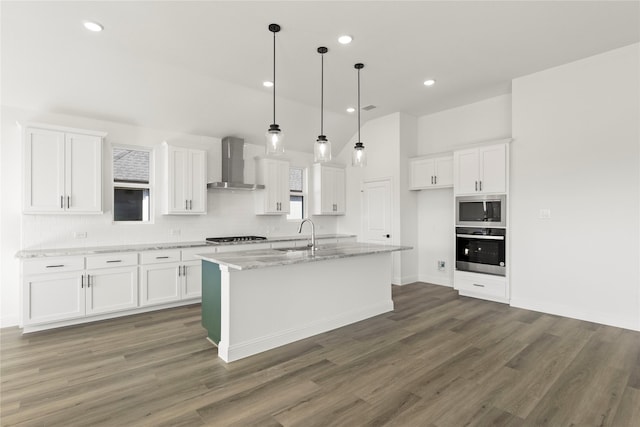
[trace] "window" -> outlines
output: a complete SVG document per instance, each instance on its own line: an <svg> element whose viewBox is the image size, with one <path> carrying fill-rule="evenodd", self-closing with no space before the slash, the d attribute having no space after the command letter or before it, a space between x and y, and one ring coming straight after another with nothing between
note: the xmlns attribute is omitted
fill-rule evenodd
<svg viewBox="0 0 640 427"><path fill-rule="evenodd" d="M117 222L150 222L150 163L151 151L143 148L135 149L120 147L113 147L113 183L114 187L113 200L113 220Z"/></svg>
<svg viewBox="0 0 640 427"><path fill-rule="evenodd" d="M305 189L306 185L305 179L306 171L304 168L295 167L291 167L289 173L290 203L290 212L287 216L287 220L302 220L305 216L305 201L306 193Z"/></svg>

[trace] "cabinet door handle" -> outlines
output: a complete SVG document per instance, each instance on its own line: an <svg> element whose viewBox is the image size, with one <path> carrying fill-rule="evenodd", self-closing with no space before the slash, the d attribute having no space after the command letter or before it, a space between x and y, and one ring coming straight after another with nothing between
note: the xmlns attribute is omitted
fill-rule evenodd
<svg viewBox="0 0 640 427"><path fill-rule="evenodd" d="M122 260L107 260L106 263L117 263L122 262Z"/></svg>
<svg viewBox="0 0 640 427"><path fill-rule="evenodd" d="M67 208L70 208L70 196L67 196Z"/></svg>
<svg viewBox="0 0 640 427"><path fill-rule="evenodd" d="M90 274L87 274L87 288L89 288L91 284L91 278Z"/></svg>
<svg viewBox="0 0 640 427"><path fill-rule="evenodd" d="M482 191L482 182L480 179L479 184L479 190Z"/></svg>
<svg viewBox="0 0 640 427"><path fill-rule="evenodd" d="M189 210L190 210L194 209L192 207L192 200L189 200Z"/></svg>
<svg viewBox="0 0 640 427"><path fill-rule="evenodd" d="M81 277L81 288L84 288L84 276L85 278L84 273Z"/></svg>
<svg viewBox="0 0 640 427"><path fill-rule="evenodd" d="M437 176L434 176L434 184L437 184Z"/></svg>
<svg viewBox="0 0 640 427"><path fill-rule="evenodd" d="M188 210L188 200L185 199L185 210Z"/></svg>
<svg viewBox="0 0 640 427"><path fill-rule="evenodd" d="M188 267L185 265L183 267L183 276L186 276L187 272L186 268Z"/></svg>
<svg viewBox="0 0 640 427"><path fill-rule="evenodd" d="M55 268L64 267L64 264L59 264L61 265L47 265L46 268Z"/></svg>
<svg viewBox="0 0 640 427"><path fill-rule="evenodd" d="M475 191L478 191L478 181L475 181Z"/></svg>
<svg viewBox="0 0 640 427"><path fill-rule="evenodd" d="M486 286L482 284L473 283L473 286L477 287L481 287L483 288Z"/></svg>
<svg viewBox="0 0 640 427"><path fill-rule="evenodd" d="M167 259L170 257L168 256L156 256L156 259Z"/></svg>
<svg viewBox="0 0 640 427"><path fill-rule="evenodd" d="M61 195L60 198L61 202L60 205L61 209L64 209L64 196Z"/></svg>
<svg viewBox="0 0 640 427"><path fill-rule="evenodd" d="M182 276L181 275L181 266L178 266L178 277Z"/></svg>

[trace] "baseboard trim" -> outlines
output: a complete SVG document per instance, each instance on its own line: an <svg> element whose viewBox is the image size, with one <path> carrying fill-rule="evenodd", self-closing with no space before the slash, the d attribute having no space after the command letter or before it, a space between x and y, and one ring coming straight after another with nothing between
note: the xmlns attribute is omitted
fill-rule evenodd
<svg viewBox="0 0 640 427"><path fill-rule="evenodd" d="M586 311L563 305L541 301L537 301L528 299L516 298L512 297L510 303L512 307L520 308L539 312L586 321L636 331L640 331L640 325L633 321L628 319L618 318L607 313Z"/></svg>
<svg viewBox="0 0 640 427"><path fill-rule="evenodd" d="M419 279L417 275L413 275L411 276L404 276L400 279L396 278L393 279L393 283L391 284L401 286L413 283L419 281Z"/></svg>
<svg viewBox="0 0 640 427"><path fill-rule="evenodd" d="M446 278L435 276L431 276L428 275L424 276L420 276L418 281L447 287L453 287L453 284L451 278Z"/></svg>
<svg viewBox="0 0 640 427"><path fill-rule="evenodd" d="M231 346L226 342L221 341L218 346L218 356L226 362L231 362L281 346L344 326L370 318L394 310L393 301L389 300L381 303L334 317L309 323L301 327L292 328L276 332L272 334L232 345Z"/></svg>
<svg viewBox="0 0 640 427"><path fill-rule="evenodd" d="M0 328L6 328L10 327L19 326L19 317L17 316L8 316L0 318Z"/></svg>

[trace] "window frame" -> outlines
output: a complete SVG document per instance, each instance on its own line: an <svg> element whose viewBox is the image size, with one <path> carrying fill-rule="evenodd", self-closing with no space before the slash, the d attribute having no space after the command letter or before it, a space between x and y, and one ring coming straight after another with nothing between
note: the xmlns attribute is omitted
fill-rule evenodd
<svg viewBox="0 0 640 427"><path fill-rule="evenodd" d="M305 166L291 164L288 169L298 169L302 171L302 191L297 191L291 190L291 182L289 179L289 202L291 205L291 196L297 196L302 197L302 218L292 218L291 215L292 210L290 205L290 213L286 215L286 220L292 222L298 222L303 219L308 217L308 207L309 203L308 192L308 182L309 168Z"/></svg>
<svg viewBox="0 0 640 427"><path fill-rule="evenodd" d="M155 200L155 191L154 187L155 175L155 153L156 151L154 147L120 144L113 144L110 151L111 181L111 220L112 224L124 225L139 224L154 224ZM114 160L113 162L114 149L124 149L129 150L144 151L149 153L149 180L148 184L142 183L115 182ZM115 221L115 189L117 188L148 189L149 195L149 216L148 220L134 221Z"/></svg>

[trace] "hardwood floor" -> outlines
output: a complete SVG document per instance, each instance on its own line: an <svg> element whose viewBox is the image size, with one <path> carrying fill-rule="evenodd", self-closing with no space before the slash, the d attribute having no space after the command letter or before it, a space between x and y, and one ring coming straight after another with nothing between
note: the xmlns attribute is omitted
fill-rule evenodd
<svg viewBox="0 0 640 427"><path fill-rule="evenodd" d="M513 308L505 305L462 297L450 288L418 283L393 289L396 311L226 365L216 357L216 348L207 342L200 324L200 307L196 305L23 336L17 328L1 330L1 425L54 426L227 426L489 426L640 426L640 333Z"/></svg>

